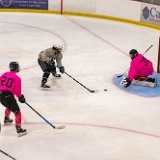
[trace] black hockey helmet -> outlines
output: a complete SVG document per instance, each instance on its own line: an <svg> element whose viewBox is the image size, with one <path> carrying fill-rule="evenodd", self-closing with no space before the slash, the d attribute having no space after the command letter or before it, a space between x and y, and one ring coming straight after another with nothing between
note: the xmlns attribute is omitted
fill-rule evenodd
<svg viewBox="0 0 160 160"><path fill-rule="evenodd" d="M131 51L130 49L129 55L131 58L132 59L133 59L137 56L138 52L136 49L132 49Z"/></svg>
<svg viewBox="0 0 160 160"><path fill-rule="evenodd" d="M18 63L19 62L10 62L9 66L10 70L10 71L14 71L18 73L20 71L20 67Z"/></svg>

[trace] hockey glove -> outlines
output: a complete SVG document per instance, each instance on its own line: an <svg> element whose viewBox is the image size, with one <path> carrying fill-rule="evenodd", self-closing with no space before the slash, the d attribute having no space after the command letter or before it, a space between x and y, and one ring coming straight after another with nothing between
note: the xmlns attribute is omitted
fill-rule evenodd
<svg viewBox="0 0 160 160"><path fill-rule="evenodd" d="M21 98L18 98L19 102L24 103L26 102L24 101L26 101L24 96L23 93Z"/></svg>
<svg viewBox="0 0 160 160"><path fill-rule="evenodd" d="M125 78L121 81L120 85L121 83L121 87L122 86L125 88L129 87L131 84L131 82L129 78Z"/></svg>
<svg viewBox="0 0 160 160"><path fill-rule="evenodd" d="M63 74L65 71L64 67L62 66L60 67L59 68L61 73Z"/></svg>

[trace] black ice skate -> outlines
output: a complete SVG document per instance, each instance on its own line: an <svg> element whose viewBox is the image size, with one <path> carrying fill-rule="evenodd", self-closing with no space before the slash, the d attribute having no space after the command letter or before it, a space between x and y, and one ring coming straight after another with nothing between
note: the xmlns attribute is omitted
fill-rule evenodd
<svg viewBox="0 0 160 160"><path fill-rule="evenodd" d="M13 121L13 120L8 117L5 116L4 121L4 126L7 125L11 124Z"/></svg>
<svg viewBox="0 0 160 160"><path fill-rule="evenodd" d="M47 83L42 82L41 87L45 89L48 88L49 88L51 87L46 84Z"/></svg>
<svg viewBox="0 0 160 160"><path fill-rule="evenodd" d="M16 125L16 129L18 136L19 137L20 137L27 134L27 131L26 130L21 128L21 127Z"/></svg>

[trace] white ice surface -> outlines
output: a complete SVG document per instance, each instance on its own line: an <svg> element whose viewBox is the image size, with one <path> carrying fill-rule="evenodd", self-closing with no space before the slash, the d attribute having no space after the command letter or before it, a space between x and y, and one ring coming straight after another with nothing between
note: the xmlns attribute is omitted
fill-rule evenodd
<svg viewBox="0 0 160 160"><path fill-rule="evenodd" d="M115 74L122 74L129 66L130 60L128 56L128 51L134 48L143 53L150 45L154 46L144 55L152 61L153 61L155 72L157 67L158 40L160 31L149 28L136 25L106 20L80 17L45 14L17 13L0 13L0 74L8 70L8 66L11 61L18 61L20 65L21 69L19 74L22 78L23 90L27 102L39 113L55 126L64 125L67 127L62 130L55 130L30 108L25 104L19 104L23 115L22 128L27 129L28 135L21 137L17 137L14 125L7 126L3 126L0 135L0 149L18 160L160 160L160 97L146 98L125 92L116 87L113 82L113 78ZM99 93L91 93L66 74L62 74L62 79L56 79L50 75L48 83L51 87L51 91L42 91L40 87L42 72L37 63L38 53L42 50L51 47L55 43L59 43L64 46L63 59L62 61L67 73L83 85L92 90L98 89ZM4 118L4 107L0 104L0 120L3 125ZM11 158L0 152L0 160L9 160ZM104 89L109 90L104 93ZM13 113L10 118L14 118Z"/></svg>

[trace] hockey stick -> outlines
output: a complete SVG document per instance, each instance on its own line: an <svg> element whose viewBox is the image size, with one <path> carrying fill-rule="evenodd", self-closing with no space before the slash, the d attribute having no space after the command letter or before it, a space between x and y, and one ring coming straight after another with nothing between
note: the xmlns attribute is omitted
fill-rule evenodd
<svg viewBox="0 0 160 160"><path fill-rule="evenodd" d="M94 93L98 92L98 90L92 90L88 88L82 84L70 75L66 72L64 72L64 73L75 81L83 87L89 91L89 92Z"/></svg>
<svg viewBox="0 0 160 160"><path fill-rule="evenodd" d="M118 78L122 77L129 69L129 67L124 73L116 77ZM149 51L152 46L153 48L153 45L151 45L143 54L144 56L147 51L148 53L148 49Z"/></svg>
<svg viewBox="0 0 160 160"><path fill-rule="evenodd" d="M26 102L24 103L27 105L35 112L44 120L51 126L55 129L64 129L65 127L65 125L59 126L55 126L53 125L40 114L34 109Z"/></svg>
<svg viewBox="0 0 160 160"><path fill-rule="evenodd" d="M3 151L1 149L0 152L1 152L7 156L14 160L17 160L11 156Z"/></svg>
<svg viewBox="0 0 160 160"><path fill-rule="evenodd" d="M64 72L64 73L75 81L83 87L89 91L89 92L94 93L98 92L100 90L91 90L78 81L66 72ZM59 69L60 69L57 65L56 67Z"/></svg>

